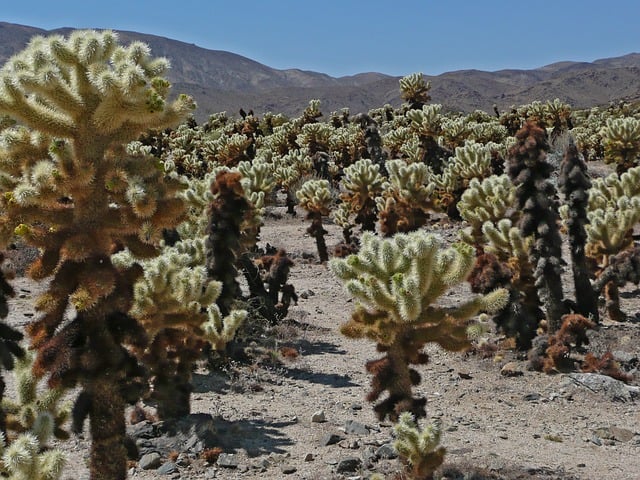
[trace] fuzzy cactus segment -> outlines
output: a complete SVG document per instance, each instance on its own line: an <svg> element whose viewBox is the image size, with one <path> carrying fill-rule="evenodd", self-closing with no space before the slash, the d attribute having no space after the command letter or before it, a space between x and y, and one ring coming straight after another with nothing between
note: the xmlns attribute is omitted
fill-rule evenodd
<svg viewBox="0 0 640 480"><path fill-rule="evenodd" d="M371 401L377 400L385 389L389 391L389 396L374 407L380 419L389 416L394 421L402 411L409 411L417 417L425 416L425 398L412 398L412 387L419 383L419 374L408 365L427 363L427 356L420 351L426 343L433 342L450 351L460 351L469 346L466 334L466 320L481 311L495 312L504 307L507 299L507 291L501 289L482 296L477 296L458 305L445 307L436 304L437 299L468 276L474 264L474 249L461 243L445 249L438 237L420 231L407 234L398 234L386 240L368 232L363 234L361 248L357 255L351 255L345 259L335 259L330 262L330 269L343 283L347 292L357 301L351 320L341 327L342 334L352 338L368 338L375 342L379 351L386 352L386 357L368 362L367 370L373 374L372 389L367 398Z"/></svg>
<svg viewBox="0 0 640 480"><path fill-rule="evenodd" d="M421 429L411 414L405 411L400 415L398 423L393 426L396 437L394 448L408 466L410 470L410 478L418 480L429 480L433 478L433 473L442 464L446 450L440 446L441 429L436 423Z"/></svg>

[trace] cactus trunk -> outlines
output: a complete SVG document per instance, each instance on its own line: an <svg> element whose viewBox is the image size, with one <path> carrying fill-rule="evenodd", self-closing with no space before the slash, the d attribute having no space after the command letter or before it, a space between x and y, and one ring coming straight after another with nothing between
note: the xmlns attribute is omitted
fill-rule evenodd
<svg viewBox="0 0 640 480"><path fill-rule="evenodd" d="M119 392L120 386L117 375L111 372L106 372L88 384L87 389L95 400L91 402L90 415L90 430L92 439L90 455L90 480L123 480L127 477L126 464L125 436L126 432L124 415L125 411L125 402Z"/></svg>

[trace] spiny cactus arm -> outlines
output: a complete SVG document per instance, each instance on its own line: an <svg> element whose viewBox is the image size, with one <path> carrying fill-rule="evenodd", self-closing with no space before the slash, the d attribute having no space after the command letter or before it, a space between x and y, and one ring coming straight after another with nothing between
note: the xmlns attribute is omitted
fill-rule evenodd
<svg viewBox="0 0 640 480"><path fill-rule="evenodd" d="M396 439L394 443L394 448L403 459L408 463L411 468L411 477L415 479L430 479L435 471L443 462L446 451L444 447L439 447L441 435L441 430L438 424L431 424L427 428L421 429L416 422L412 414L408 412L403 412L400 416L398 422L394 426L394 431L396 435Z"/></svg>
<svg viewBox="0 0 640 480"><path fill-rule="evenodd" d="M618 173L621 173L633 166L640 152L640 120L634 118L628 117L626 118L608 118L605 126L602 131L604 150L605 155L604 159L606 163L616 163Z"/></svg>
<svg viewBox="0 0 640 480"><path fill-rule="evenodd" d="M333 197L331 191L329 182L326 180L308 180L296 191L296 195L301 207L310 212L318 213L322 215L328 215L330 212L330 207L333 201Z"/></svg>
<svg viewBox="0 0 640 480"><path fill-rule="evenodd" d="M247 311L243 310L232 310L229 315L223 318L217 305L212 304L207 308L208 319L201 327L203 332L202 337L211 344L214 350L222 351L226 346L234 337L236 333L248 315Z"/></svg>
<svg viewBox="0 0 640 480"><path fill-rule="evenodd" d="M40 452L41 446L40 442L34 435L27 433L23 433L16 438L8 447L3 448L2 457L2 470L7 474L11 480L56 480L60 478L66 461L66 456L61 450L55 449L43 452Z"/></svg>
<svg viewBox="0 0 640 480"><path fill-rule="evenodd" d="M416 72L401 78L399 82L401 98L409 103L410 107L413 109L421 107L430 100L429 91L432 83L424 81L423 73Z"/></svg>

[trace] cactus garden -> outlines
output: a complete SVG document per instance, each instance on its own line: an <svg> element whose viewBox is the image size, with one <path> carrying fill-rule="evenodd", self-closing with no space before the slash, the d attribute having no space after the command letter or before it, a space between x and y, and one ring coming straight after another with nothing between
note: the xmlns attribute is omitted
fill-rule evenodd
<svg viewBox="0 0 640 480"><path fill-rule="evenodd" d="M0 357L0 474L11 479L256 479L260 478L456 480L460 479L640 479L640 104L624 103L578 110L558 99L539 100L504 111L455 113L438 104L420 72L400 79L401 106L382 105L366 112L323 111L321 101L310 99L293 118L274 112L208 112L208 121L197 123L193 98L174 90L165 77L169 64L141 43L121 44L115 32L77 31L66 37L38 37L0 69Z"/></svg>

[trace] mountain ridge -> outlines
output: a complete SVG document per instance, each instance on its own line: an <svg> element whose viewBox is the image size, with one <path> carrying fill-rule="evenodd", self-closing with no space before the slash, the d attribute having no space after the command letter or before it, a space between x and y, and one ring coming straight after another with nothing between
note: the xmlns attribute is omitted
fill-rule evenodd
<svg viewBox="0 0 640 480"><path fill-rule="evenodd" d="M166 75L173 84L173 91L193 95L198 105L197 120L205 120L211 113L226 111L233 116L242 108L262 114L268 111L290 115L299 115L311 99L321 99L321 111L326 115L347 106L353 114L388 104L400 106L399 77L377 72L364 72L349 76L335 77L322 73L292 68L279 70L231 52L203 48L193 44L156 35L114 29L122 42L143 41L149 45L154 56L163 56L169 59L172 67ZM561 61L533 69L503 69L491 72L473 69L466 69L424 76L432 85L431 94L432 102L441 104L448 110L468 112L478 109L491 112L494 104L501 110L536 100L545 101L557 98L570 104L575 108L586 108L624 99L640 99L640 53L633 52L619 57L603 58L589 62ZM68 27L48 30L0 21L0 62L4 63L10 56L22 50L33 35L68 34L75 29Z"/></svg>

